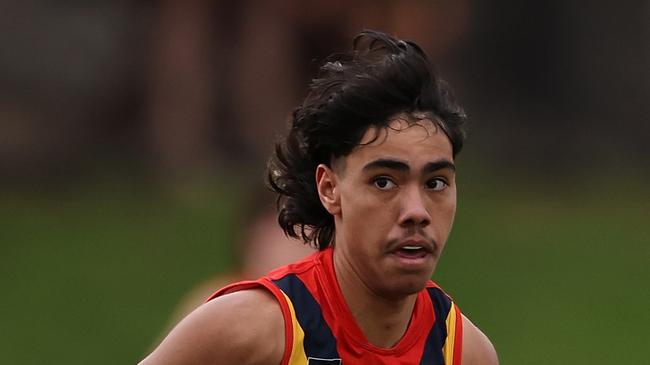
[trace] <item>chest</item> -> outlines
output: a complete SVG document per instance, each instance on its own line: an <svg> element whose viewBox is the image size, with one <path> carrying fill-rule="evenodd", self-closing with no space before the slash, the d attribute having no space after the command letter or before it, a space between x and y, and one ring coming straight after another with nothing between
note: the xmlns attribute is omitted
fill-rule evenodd
<svg viewBox="0 0 650 365"><path fill-rule="evenodd" d="M452 302L442 293L426 290L417 300L421 301L414 310L412 320L403 337L393 348L387 349L375 347L365 339L349 314L340 308L340 303L335 303L336 298L325 296L323 292L306 284L297 275L290 275L274 282L283 292L290 307L291 317L285 320L289 321L292 329L291 339L287 344L287 350L291 351L287 364L292 365L337 364L399 365L422 364L441 365L445 364L445 345L449 343L448 317L452 308Z"/></svg>

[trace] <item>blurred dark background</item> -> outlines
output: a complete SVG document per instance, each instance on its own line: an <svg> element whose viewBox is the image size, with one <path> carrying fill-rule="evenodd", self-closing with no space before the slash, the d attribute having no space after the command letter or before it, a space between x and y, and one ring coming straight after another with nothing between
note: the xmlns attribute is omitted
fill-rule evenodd
<svg viewBox="0 0 650 365"><path fill-rule="evenodd" d="M494 342L503 363L546 364L550 362L585 364L643 363L647 359L650 295L649 172L650 2L511 1L282 1L73 1L0 1L0 289L0 351L8 363L135 363L153 346L180 297L196 282L237 265L235 242L239 232L246 229L248 210L241 202L263 190L264 165L275 140L285 131L287 115L300 101L321 60L330 53L350 49L352 37L363 29L376 29L415 41L427 51L466 109L470 119L467 146L460 156L459 213L447 253L435 277Z"/></svg>

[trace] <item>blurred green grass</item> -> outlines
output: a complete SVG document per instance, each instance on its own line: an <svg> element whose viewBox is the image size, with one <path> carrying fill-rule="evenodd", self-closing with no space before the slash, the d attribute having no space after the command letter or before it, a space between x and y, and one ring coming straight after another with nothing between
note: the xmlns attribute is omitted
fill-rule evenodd
<svg viewBox="0 0 650 365"><path fill-rule="evenodd" d="M175 305L192 286L213 274L231 269L234 257L231 244L236 237L242 192L237 186L213 185L182 198L140 186L97 186L36 194L3 190L6 196L0 206L0 283L2 290L0 305L0 349L5 363L100 364L135 363L149 350L167 324ZM434 279L455 297L464 312L492 338L503 364L546 364L551 363L596 364L647 363L650 292L649 198L646 179L628 179L626 184L616 184L609 178L556 182L462 175L456 224Z"/></svg>
<svg viewBox="0 0 650 365"><path fill-rule="evenodd" d="M180 297L195 283L230 267L233 259L229 241L234 235L234 218L237 214L236 196L223 189L203 192L195 198L179 198L141 188L131 190L120 187L115 190L102 187L55 194L50 193L31 196L20 195L5 199L0 209L0 220L4 223L0 235L0 284L3 293L0 308L0 352L7 363L32 364L102 364L135 363L153 343Z"/></svg>
<svg viewBox="0 0 650 365"><path fill-rule="evenodd" d="M636 364L647 363L650 293L647 286L650 279L650 194L645 180L625 179L611 175L599 177L592 175L569 182L544 179L535 181L497 180L481 179L481 183L470 183L466 192L459 194L459 208L454 230L434 279L447 288L466 314L488 334L497 348L502 364Z"/></svg>

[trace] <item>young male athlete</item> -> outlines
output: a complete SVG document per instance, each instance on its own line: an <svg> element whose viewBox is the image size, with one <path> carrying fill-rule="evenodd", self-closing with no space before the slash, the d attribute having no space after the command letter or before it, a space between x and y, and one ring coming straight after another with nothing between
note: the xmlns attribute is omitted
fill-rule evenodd
<svg viewBox="0 0 650 365"><path fill-rule="evenodd" d="M285 232L317 247L319 252L289 266L283 267L256 281L236 283L222 289L180 323L142 364L348 364L445 364L449 365L498 364L497 357L489 339L461 313L455 303L430 279L452 227L456 206L455 157L462 147L464 114L442 81L434 74L425 54L416 44L367 30L355 38L353 50L349 54L332 56L322 67L303 103L293 112L291 129L286 139L278 145L269 166L269 184L279 195L279 223Z"/></svg>

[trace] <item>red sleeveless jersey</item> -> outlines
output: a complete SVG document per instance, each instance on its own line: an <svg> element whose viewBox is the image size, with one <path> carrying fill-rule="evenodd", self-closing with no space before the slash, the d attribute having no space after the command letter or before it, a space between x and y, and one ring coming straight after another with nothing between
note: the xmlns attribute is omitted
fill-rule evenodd
<svg viewBox="0 0 650 365"><path fill-rule="evenodd" d="M335 275L332 258L333 248L328 248L293 264L281 268L256 281L248 281L232 284L216 292L208 300L230 292L264 286L275 296L281 307L284 318L286 343L281 365L343 364L348 365L417 365L421 364L442 365L460 365L462 346L462 322L460 310L448 295L432 281L418 294L409 326L400 341L391 348L380 348L369 343L356 323L343 298Z"/></svg>

